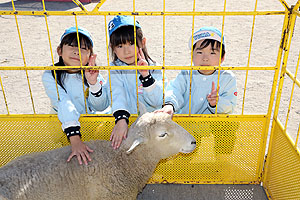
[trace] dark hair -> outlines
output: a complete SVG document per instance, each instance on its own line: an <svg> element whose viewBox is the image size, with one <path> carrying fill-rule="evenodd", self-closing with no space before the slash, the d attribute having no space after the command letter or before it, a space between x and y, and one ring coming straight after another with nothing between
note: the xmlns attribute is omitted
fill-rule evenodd
<svg viewBox="0 0 300 200"><path fill-rule="evenodd" d="M111 54L112 52L113 62L114 62L118 59L117 55L114 52L114 48L120 44L125 44L128 42L132 44L134 44L134 26L123 26L117 29L111 34L110 38ZM143 33L141 29L141 28L136 27L136 43L138 48L142 48L142 50L144 54L146 60L149 64L149 60L150 61L154 63L156 62L152 60L148 53L146 46L144 46L142 47Z"/></svg>
<svg viewBox="0 0 300 200"><path fill-rule="evenodd" d="M220 50L221 44L221 42L211 39L206 39L201 43L200 48L201 49L203 49L210 45L211 45L213 51L214 50ZM225 54L225 47L223 43L222 46L222 51L221 58L223 58ZM193 50L195 50L196 46L196 42L193 46ZM216 42L216 49L214 49L215 45Z"/></svg>
<svg viewBox="0 0 300 200"><path fill-rule="evenodd" d="M78 47L77 34L78 33L72 33L65 36L59 45L59 47L62 51L63 45L70 45ZM65 88L64 87L64 81L67 71L65 70L56 70L56 77L58 85L59 85L67 92ZM85 36L79 33L79 41L82 41L86 47L90 50L92 56L93 52L93 46L90 40ZM65 66L62 56L59 56L59 62L54 65L57 66ZM83 72L84 78L84 83L87 87L88 85L88 83L84 73ZM55 78L54 74L54 70L51 70L53 78ZM78 72L79 74L82 72ZM88 66L88 63L87 64Z"/></svg>

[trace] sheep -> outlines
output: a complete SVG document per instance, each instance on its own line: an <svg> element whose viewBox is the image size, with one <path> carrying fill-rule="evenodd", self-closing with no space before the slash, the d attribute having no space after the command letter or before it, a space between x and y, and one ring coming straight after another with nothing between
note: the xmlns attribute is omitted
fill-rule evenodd
<svg viewBox="0 0 300 200"><path fill-rule="evenodd" d="M94 200L98 199L105 200L132 200L137 198L138 193L142 191L148 180L152 175L158 162L162 159L178 153L190 153L196 148L196 142L193 136L189 134L186 130L174 122L169 114L163 113L146 113L140 117L133 123L128 132L128 137L123 142L119 149L115 150L111 147L111 142L98 140L86 142L94 151L91 155L93 160L87 165L79 165L77 160L73 159L68 163L66 162L67 158L71 151L70 146L60 148L45 152L33 153L19 157L0 168L0 200L45 200L58 199L62 200L66 199L79 200L87 199Z"/></svg>

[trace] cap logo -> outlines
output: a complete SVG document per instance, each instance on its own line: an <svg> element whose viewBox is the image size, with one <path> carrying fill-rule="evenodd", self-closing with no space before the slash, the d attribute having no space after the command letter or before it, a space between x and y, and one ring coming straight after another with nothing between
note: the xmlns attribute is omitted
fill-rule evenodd
<svg viewBox="0 0 300 200"><path fill-rule="evenodd" d="M113 20L108 26L108 30L110 31L115 27L115 23L114 25Z"/></svg>
<svg viewBox="0 0 300 200"><path fill-rule="evenodd" d="M204 38L209 37L214 35L212 34L211 34L208 32L203 32L205 33L201 33L194 36L194 40L201 40L199 39Z"/></svg>

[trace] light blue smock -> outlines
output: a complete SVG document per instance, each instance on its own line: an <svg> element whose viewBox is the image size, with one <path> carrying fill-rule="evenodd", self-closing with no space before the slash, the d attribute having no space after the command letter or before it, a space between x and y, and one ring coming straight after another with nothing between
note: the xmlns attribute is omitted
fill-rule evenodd
<svg viewBox="0 0 300 200"><path fill-rule="evenodd" d="M215 114L215 107L211 107L207 99L207 95L211 93L212 85L213 80L216 88L218 81L218 71L216 70L213 74L209 75L204 75L196 70L192 70L191 105L191 114ZM182 70L175 79L170 82L167 88L165 103L171 103L174 107L175 113L182 114L189 114L189 101L190 79L190 71ZM237 88L235 75L230 71L222 70L220 71L219 88L219 98L217 106L217 113L229 114L234 112L236 106L237 98Z"/></svg>

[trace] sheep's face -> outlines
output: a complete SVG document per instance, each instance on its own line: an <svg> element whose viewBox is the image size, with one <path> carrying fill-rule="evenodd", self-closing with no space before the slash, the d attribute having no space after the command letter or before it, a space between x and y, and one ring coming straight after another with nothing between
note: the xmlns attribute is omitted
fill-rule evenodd
<svg viewBox="0 0 300 200"><path fill-rule="evenodd" d="M180 152L185 153L190 153L195 149L196 145L196 141L193 136L189 134L186 130L173 121L172 122L171 116L165 113L147 113L139 118L135 126L139 130L142 137L137 139L138 143L143 143L150 146L153 150L159 152L161 159L165 158Z"/></svg>

